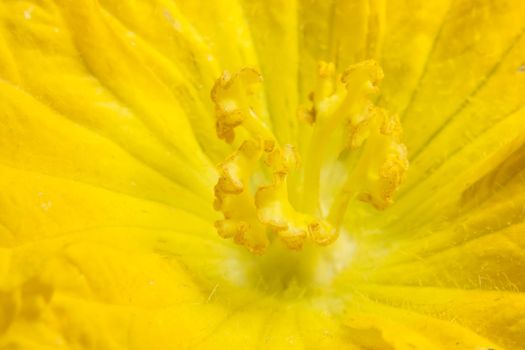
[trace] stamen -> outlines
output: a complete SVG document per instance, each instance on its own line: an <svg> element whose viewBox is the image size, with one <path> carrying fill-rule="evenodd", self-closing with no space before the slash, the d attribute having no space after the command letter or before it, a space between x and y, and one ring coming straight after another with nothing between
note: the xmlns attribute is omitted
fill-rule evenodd
<svg viewBox="0 0 525 350"><path fill-rule="evenodd" d="M366 61L350 67L337 77L334 64L321 62L319 66L317 86L309 96L311 106L298 108L298 117L312 128L309 144L302 155L304 167L300 167L300 154L292 144L280 145L269 126L264 121L264 105L261 90L262 77L255 69L245 68L234 74L226 72L218 79L212 90L212 99L215 105L217 120L216 128L218 137L231 144L235 141L237 132L240 141L236 150L218 166L220 176L215 189L215 208L223 213L224 219L215 223L221 237L230 238L257 254L263 253L270 243L269 233L274 232L289 249L299 250L308 240L323 246L332 242L338 237L339 228L349 202L355 198L369 202L379 209L385 209L392 201L392 196L402 181L408 165L405 146L400 142L401 128L398 118L373 105L372 99L378 92L378 85L383 76L382 69L373 61ZM356 162L346 164L345 178L333 199L328 213L323 213L321 199L321 173L324 169L332 167L343 151L353 152L359 156ZM299 211L289 200L288 174L299 170L299 191L303 194Z"/></svg>
<svg viewBox="0 0 525 350"><path fill-rule="evenodd" d="M349 170L346 180L333 202L329 215L329 220L333 223L339 225L342 220L349 202L355 198L372 204L376 209L383 210L392 204L394 194L404 180L405 174L409 166L406 147L400 140L402 129L397 115L393 115L380 108L373 107L367 112L368 116L367 127L360 130L361 135L366 135L366 143L362 146L361 155L355 166ZM350 140L350 148L356 145Z"/></svg>

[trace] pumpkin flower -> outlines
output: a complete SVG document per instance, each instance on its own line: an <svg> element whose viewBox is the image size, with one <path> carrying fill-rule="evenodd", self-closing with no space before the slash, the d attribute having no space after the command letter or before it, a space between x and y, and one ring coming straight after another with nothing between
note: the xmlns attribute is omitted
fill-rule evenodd
<svg viewBox="0 0 525 350"><path fill-rule="evenodd" d="M219 0L5 0L0 2L0 349L206 349L525 350L525 6L524 0Z"/></svg>

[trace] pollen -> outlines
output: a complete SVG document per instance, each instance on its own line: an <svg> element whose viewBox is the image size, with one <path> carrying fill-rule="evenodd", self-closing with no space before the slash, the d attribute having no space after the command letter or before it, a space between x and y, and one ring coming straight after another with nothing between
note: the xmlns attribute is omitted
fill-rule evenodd
<svg viewBox="0 0 525 350"><path fill-rule="evenodd" d="M306 104L297 107L298 128L295 142L285 142L277 139L267 117L263 89L263 77L256 68L244 68L234 73L225 71L214 85L211 95L215 108L217 136L232 146L232 153L218 165L219 178L214 190L215 196L214 208L222 213L223 219L215 223L219 236L229 238L256 254L263 254L276 238L291 250L301 250L305 244L328 245L337 239L349 205L354 200L366 201L379 210L387 208L393 201L393 196L403 180L408 167L407 151L401 139L402 129L398 117L375 105L383 73L376 61L363 61L337 73L335 64L320 61L317 76L317 82ZM332 179L322 175L333 173L335 168L339 174Z"/></svg>

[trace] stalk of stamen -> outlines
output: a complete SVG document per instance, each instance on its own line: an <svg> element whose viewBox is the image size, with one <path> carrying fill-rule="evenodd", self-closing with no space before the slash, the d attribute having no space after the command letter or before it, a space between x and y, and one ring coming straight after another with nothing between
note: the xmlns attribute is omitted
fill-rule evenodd
<svg viewBox="0 0 525 350"><path fill-rule="evenodd" d="M329 212L329 220L336 225L340 225L346 212L347 207L351 200L356 198L370 203L379 210L383 210L393 202L393 195L403 180L405 173L408 168L407 150L400 140L401 128L397 115L393 115L380 108L372 107L369 110L369 128L366 143L361 148L361 153L357 163L348 174L345 182L336 196Z"/></svg>
<svg viewBox="0 0 525 350"><path fill-rule="evenodd" d="M311 109L302 111L303 119L311 124L313 129L309 147L307 152L303 187L303 204L306 211L312 213L320 214L320 174L326 160L329 141L336 130L350 125L349 136L352 140L341 145L337 152L341 152L345 148L349 147L353 149L360 145L366 137L367 115L367 108L370 104L369 100L378 91L377 84L382 77L382 71L374 61L366 61L347 68L336 80L335 65L328 63L320 62L318 72L318 81L316 89L310 96L312 104ZM337 202L345 202L339 198Z"/></svg>

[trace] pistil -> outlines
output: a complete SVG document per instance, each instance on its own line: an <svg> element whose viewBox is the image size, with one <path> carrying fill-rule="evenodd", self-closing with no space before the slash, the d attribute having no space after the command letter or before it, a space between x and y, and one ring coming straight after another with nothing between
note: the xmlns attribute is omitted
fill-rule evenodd
<svg viewBox="0 0 525 350"><path fill-rule="evenodd" d="M236 150L218 166L220 177L215 188L215 208L223 213L224 219L215 223L221 237L230 238L257 254L262 254L270 244L272 232L277 235L288 248L299 251L308 240L320 245L330 244L338 237L347 206L354 198L369 202L379 209L384 209L391 203L393 194L402 181L408 165L405 146L401 143L401 128L397 117L373 105L372 100L378 92L378 85L384 74L375 61L366 61L350 67L337 76L334 64L321 62L319 66L317 86L309 97L311 105L298 108L298 116L311 130L307 146L301 155L293 144L280 144L263 117L264 106L261 88L262 76L255 69L245 68L234 74L226 72L218 79L212 91L212 98L216 109L218 137L231 144L236 144ZM342 164L345 169L342 184L321 184L322 171ZM291 172L299 172L293 193L301 193L298 209L290 203L288 177ZM322 211L323 189L328 186L339 186L329 204L327 212ZM351 152L359 157L353 162L339 159L344 152Z"/></svg>

